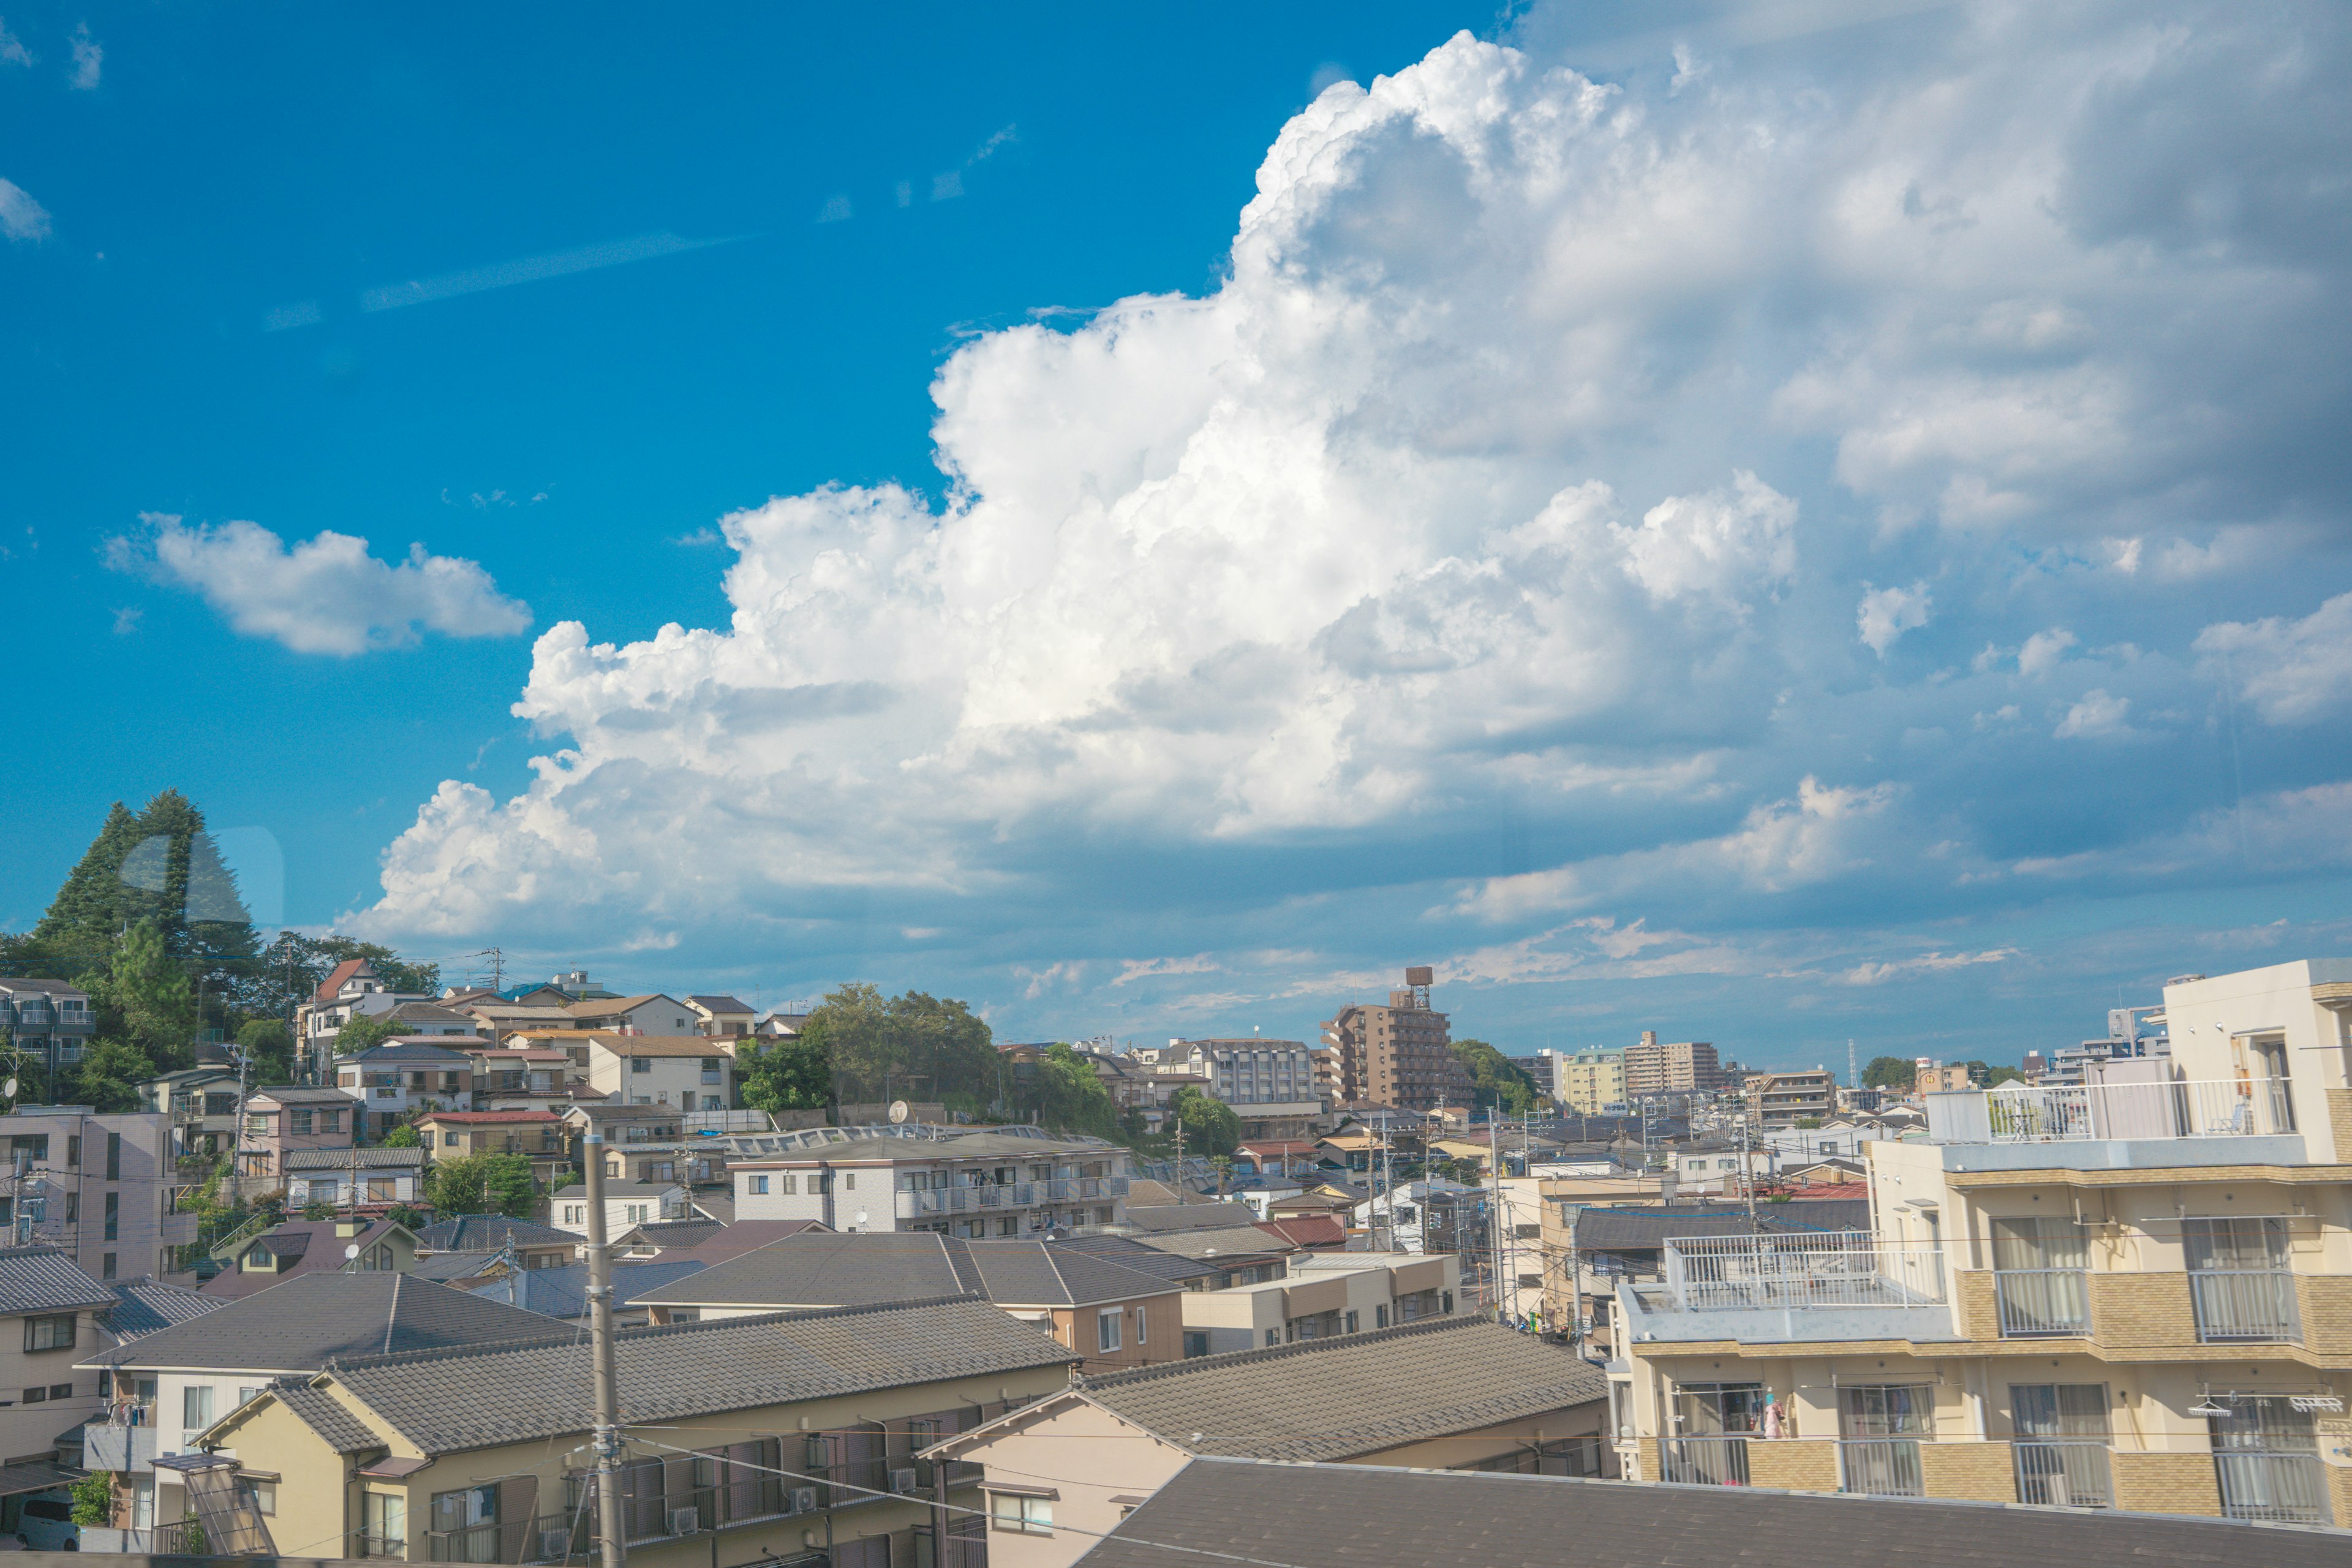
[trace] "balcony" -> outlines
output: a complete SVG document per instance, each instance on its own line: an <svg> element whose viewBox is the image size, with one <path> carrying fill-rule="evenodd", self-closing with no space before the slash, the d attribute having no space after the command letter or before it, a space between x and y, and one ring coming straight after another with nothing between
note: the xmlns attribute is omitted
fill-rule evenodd
<svg viewBox="0 0 2352 1568"><path fill-rule="evenodd" d="M1618 1290L1619 1308L1632 1341L1722 1339L1832 1342L1862 1339L1955 1340L1941 1252L1933 1244L1883 1241L1868 1231L1847 1232L1670 1238L1664 1247L1663 1284L1623 1283Z"/></svg>
<svg viewBox="0 0 2352 1568"><path fill-rule="evenodd" d="M2012 1446L2018 1500L2029 1505L2081 1508L2111 1508L2114 1497L2109 1447L2105 1441L2018 1441Z"/></svg>
<svg viewBox="0 0 2352 1568"><path fill-rule="evenodd" d="M1995 1277L1997 1310L2000 1337L2007 1338L2080 1336L2090 1332L2085 1272L2078 1268L1999 1269Z"/></svg>
<svg viewBox="0 0 2352 1568"><path fill-rule="evenodd" d="M115 1425L110 1422L90 1422L82 1428L85 1468L90 1470L137 1473L152 1471L157 1449L157 1429L151 1425ZM147 1420L152 1419L152 1406L142 1407Z"/></svg>
<svg viewBox="0 0 2352 1568"><path fill-rule="evenodd" d="M1712 1436L1669 1438L1661 1443L1663 1480L1679 1484L1749 1486L1748 1437L1737 1436Z"/></svg>
<svg viewBox="0 0 2352 1568"><path fill-rule="evenodd" d="M2294 1274L2281 1269L2192 1271L2189 1276L2199 1340L2204 1343L2301 1342L2301 1326Z"/></svg>
<svg viewBox="0 0 2352 1568"><path fill-rule="evenodd" d="M2134 1165L2301 1163L2305 1157L2286 1080L2278 1078L2210 1080L2168 1080L2036 1087L2014 1086L1926 1095L1929 1142L1966 1151L1964 1165L1948 1157L1948 1169L2026 1168L2052 1163L2130 1168ZM2153 1142L2158 1149L2135 1150Z"/></svg>
<svg viewBox="0 0 2352 1568"><path fill-rule="evenodd" d="M1920 1454L1920 1438L1875 1436L1839 1440L1840 1490L1850 1493L1915 1498L1926 1496Z"/></svg>

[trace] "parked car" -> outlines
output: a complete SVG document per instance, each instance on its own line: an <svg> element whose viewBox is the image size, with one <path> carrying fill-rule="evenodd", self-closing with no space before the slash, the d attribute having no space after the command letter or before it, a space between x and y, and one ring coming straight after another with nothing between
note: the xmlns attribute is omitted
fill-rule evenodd
<svg viewBox="0 0 2352 1568"><path fill-rule="evenodd" d="M79 1526L72 1521L72 1504L65 1498L34 1497L23 1502L17 1521L16 1538L26 1550L73 1552L79 1550Z"/></svg>

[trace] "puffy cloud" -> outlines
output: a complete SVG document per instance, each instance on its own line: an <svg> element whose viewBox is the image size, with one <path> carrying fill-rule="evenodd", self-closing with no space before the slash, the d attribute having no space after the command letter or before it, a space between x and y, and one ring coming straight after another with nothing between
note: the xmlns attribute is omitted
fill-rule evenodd
<svg viewBox="0 0 2352 1568"><path fill-rule="evenodd" d="M396 565L371 556L365 539L328 531L289 547L278 534L249 521L189 526L175 515L145 514L145 534L109 541L109 564L198 593L243 636L269 638L296 652L347 656L417 641L420 627L460 637L515 636L530 626L529 606L499 594L488 574L472 560L432 555L419 543Z"/></svg>
<svg viewBox="0 0 2352 1568"><path fill-rule="evenodd" d="M2210 804L2185 778L2063 776L2083 738L2191 731L2212 690L2192 643L2214 584L2243 592L2286 559L2341 577L2347 384L2348 24L2327 8L1984 6L1940 11L1841 53L1790 47L1595 79L1557 56L1458 37L1396 77L1328 86L1275 141L1212 293L1129 298L1070 330L1025 324L966 342L936 377L938 499L894 484L777 497L722 518L729 620L614 644L570 621L542 634L517 712L560 743L510 800L447 784L391 849L367 930L580 944L614 929L687 930L720 963L788 939L847 968L908 927L965 931L948 958L1011 1006L1178 1004L1213 970L1223 995L1376 974L1402 949L1499 984L1592 971L1843 975L1899 952L2007 953L2011 942L1887 932L1994 910L2030 864L2178 838ZM2352 765L2332 744L2293 759L2312 788ZM1895 680L1897 637L1933 672ZM2148 146L2173 148L2191 200Z"/></svg>
<svg viewBox="0 0 2352 1568"><path fill-rule="evenodd" d="M0 229L13 243L36 242L47 238L51 232L50 214L25 190L5 178L0 178Z"/></svg>
<svg viewBox="0 0 2352 1568"><path fill-rule="evenodd" d="M2222 623L2205 628L2192 645L2210 672L2235 684L2241 698L2252 703L2265 721L2280 725L2310 724L2336 713L2352 698L2352 592L2332 597L2308 616L2294 621L2275 616L2251 623Z"/></svg>
<svg viewBox="0 0 2352 1568"><path fill-rule="evenodd" d="M100 85L104 50L93 38L86 23L78 25L68 39L73 65L68 79L70 87L79 90L93 90Z"/></svg>

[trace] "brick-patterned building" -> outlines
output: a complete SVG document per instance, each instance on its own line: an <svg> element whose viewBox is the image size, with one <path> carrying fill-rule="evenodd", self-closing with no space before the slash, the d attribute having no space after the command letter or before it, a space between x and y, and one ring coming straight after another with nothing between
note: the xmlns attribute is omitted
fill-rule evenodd
<svg viewBox="0 0 2352 1568"><path fill-rule="evenodd" d="M1422 1112L1444 1104L1468 1104L1474 1097L1473 1080L1452 1053L1448 1016L1430 1007L1431 968L1415 965L1405 970L1406 987L1391 992L1387 1005L1349 1005L1324 1025L1323 1042L1338 1058L1340 1103L1378 1103Z"/></svg>
<svg viewBox="0 0 2352 1568"><path fill-rule="evenodd" d="M2337 1462L2352 1434L2352 961L2308 961L2166 985L2157 1055L2093 1065L2084 1083L1931 1092L1927 1139L1866 1143L1874 1231L1670 1237L1658 1279L1622 1281L1609 1305L1622 1468L1636 1478L2156 1511L2352 1527L2352 1468Z"/></svg>

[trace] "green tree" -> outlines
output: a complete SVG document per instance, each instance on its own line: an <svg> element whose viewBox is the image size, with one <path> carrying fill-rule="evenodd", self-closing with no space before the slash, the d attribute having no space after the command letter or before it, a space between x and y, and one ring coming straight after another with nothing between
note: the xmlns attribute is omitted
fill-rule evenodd
<svg viewBox="0 0 2352 1568"><path fill-rule="evenodd" d="M1036 1110L1042 1124L1056 1130L1109 1137L1118 1130L1118 1110L1091 1062L1066 1044L1057 1043L1048 1048L1025 1089L1026 1109Z"/></svg>
<svg viewBox="0 0 2352 1568"><path fill-rule="evenodd" d="M765 1111L823 1110L833 1102L833 1075L821 1023L813 1023L797 1037L751 1048L747 1059L740 1058L739 1089L745 1106Z"/></svg>
<svg viewBox="0 0 2352 1568"><path fill-rule="evenodd" d="M67 963L70 974L104 966L124 927L122 867L125 859L144 836L134 815L120 801L113 803L98 835L78 862L34 929L34 938Z"/></svg>
<svg viewBox="0 0 2352 1568"><path fill-rule="evenodd" d="M1546 1109L1545 1098L1530 1075L1503 1057L1496 1048L1480 1039L1464 1039L1452 1042L1451 1050L1471 1076L1474 1086L1474 1103L1478 1107L1497 1108L1511 1115Z"/></svg>
<svg viewBox="0 0 2352 1568"><path fill-rule="evenodd" d="M193 1063L192 1045L197 1018L194 987L184 966L168 952L163 931L154 921L145 920L130 929L117 946L106 973L87 981L98 1013L99 1038L116 1037L134 1047L162 1071L176 1070Z"/></svg>
<svg viewBox="0 0 2352 1568"><path fill-rule="evenodd" d="M157 1066L138 1047L119 1037L100 1037L85 1051L75 1079L75 1101L89 1105L100 1112L115 1113L139 1110L137 1085L158 1075Z"/></svg>
<svg viewBox="0 0 2352 1568"><path fill-rule="evenodd" d="M808 1018L829 1054L836 1100L868 1101L925 1087L930 1099L960 1094L992 1100L996 1092L996 1055L989 1027L964 1003L911 991L887 999L873 984L849 984L828 994Z"/></svg>
<svg viewBox="0 0 2352 1568"><path fill-rule="evenodd" d="M72 1520L77 1525L104 1527L110 1523L112 1509L112 1481L110 1473L100 1469L74 1481L70 1489Z"/></svg>
<svg viewBox="0 0 2352 1568"><path fill-rule="evenodd" d="M1916 1064L1909 1059L1888 1056L1879 1056L1871 1059L1864 1070L1863 1082L1865 1087L1909 1091L1916 1083Z"/></svg>
<svg viewBox="0 0 2352 1568"><path fill-rule="evenodd" d="M422 1135L413 1124L403 1122L391 1128L382 1141L382 1146L389 1148L416 1148L422 1146Z"/></svg>
<svg viewBox="0 0 2352 1568"><path fill-rule="evenodd" d="M483 1152L434 1163L428 1170L427 1200L443 1214L497 1214L518 1217L530 1217L539 1194L529 1159L521 1154Z"/></svg>
<svg viewBox="0 0 2352 1568"><path fill-rule="evenodd" d="M257 1018L247 1022L238 1030L237 1040L250 1065L250 1083L256 1088L287 1084L293 1081L293 1044L288 1026L275 1018Z"/></svg>
<svg viewBox="0 0 2352 1568"><path fill-rule="evenodd" d="M349 1056L373 1047L384 1042L414 1032L412 1026L387 1013L354 1016L339 1029L335 1037L334 1051L337 1056Z"/></svg>
<svg viewBox="0 0 2352 1568"><path fill-rule="evenodd" d="M1209 1157L1232 1154L1239 1145L1241 1131L1239 1118L1230 1106L1202 1093L1195 1086L1186 1085L1179 1088L1169 1102L1169 1110L1186 1131L1187 1154Z"/></svg>

